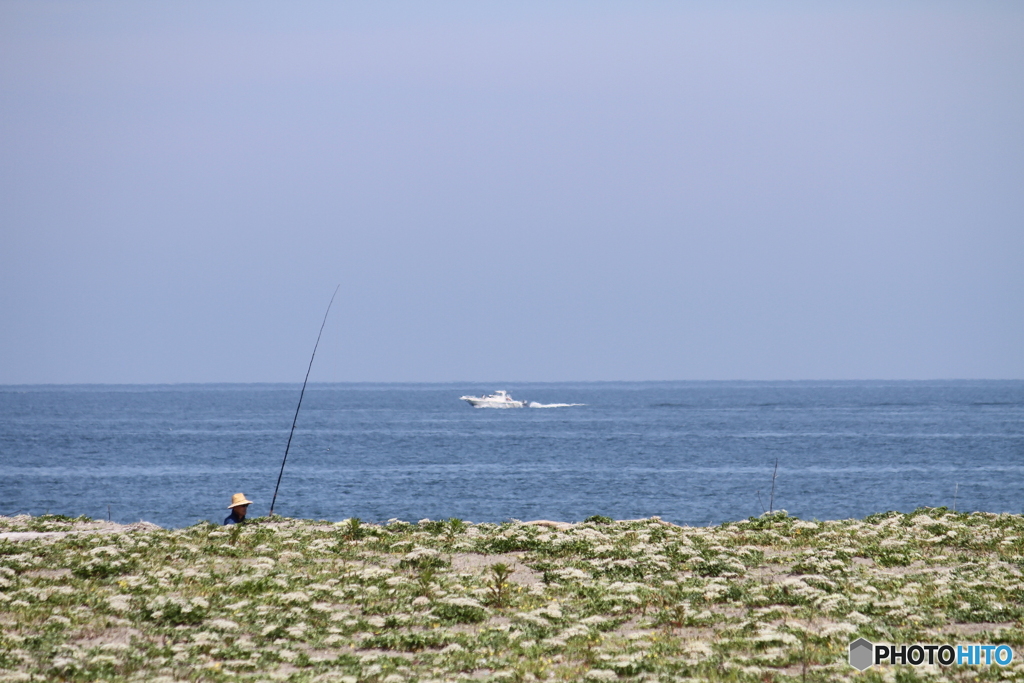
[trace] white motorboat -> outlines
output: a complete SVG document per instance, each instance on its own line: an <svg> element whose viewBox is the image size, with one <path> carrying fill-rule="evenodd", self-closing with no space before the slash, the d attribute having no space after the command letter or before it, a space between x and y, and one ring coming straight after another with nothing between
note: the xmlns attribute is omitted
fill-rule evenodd
<svg viewBox="0 0 1024 683"><path fill-rule="evenodd" d="M481 397L469 396L463 396L459 398L469 403L474 407L479 408L525 408L528 402L514 400L506 391L500 390L493 394Z"/></svg>

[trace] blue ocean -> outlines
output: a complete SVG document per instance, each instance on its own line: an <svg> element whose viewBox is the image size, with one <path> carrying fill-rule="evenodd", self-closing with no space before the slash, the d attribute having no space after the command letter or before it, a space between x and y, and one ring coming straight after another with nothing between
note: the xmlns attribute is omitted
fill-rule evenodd
<svg viewBox="0 0 1024 683"><path fill-rule="evenodd" d="M703 382L439 384L310 384L306 391L275 510L285 516L333 520L357 516L365 521L456 517L474 522L543 519L575 521L597 514L623 519L658 515L677 524L704 525L757 516L770 506L807 519L840 519L923 506L945 506L965 511L1024 512L1024 381L840 382ZM249 515L267 514L300 391L300 385L210 385L0 386L0 513L85 515L122 522L146 520L169 528L223 519L232 493L243 492L254 502ZM543 404L573 403L577 406L496 410L472 408L458 397L488 393L505 388L513 397Z"/></svg>

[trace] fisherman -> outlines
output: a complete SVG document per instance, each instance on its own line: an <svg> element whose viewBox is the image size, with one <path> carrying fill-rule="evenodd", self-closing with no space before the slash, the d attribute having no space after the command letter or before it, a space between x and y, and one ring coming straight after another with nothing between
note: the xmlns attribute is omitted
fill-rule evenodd
<svg viewBox="0 0 1024 683"><path fill-rule="evenodd" d="M236 524L242 522L246 515L248 506L253 503L247 499L243 493L237 493L232 496L231 503L227 508L231 510L231 514L224 520L224 525Z"/></svg>

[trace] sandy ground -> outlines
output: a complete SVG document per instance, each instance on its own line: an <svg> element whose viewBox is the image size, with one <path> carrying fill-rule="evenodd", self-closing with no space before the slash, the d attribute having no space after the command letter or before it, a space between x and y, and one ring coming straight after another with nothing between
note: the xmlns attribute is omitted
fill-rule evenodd
<svg viewBox="0 0 1024 683"><path fill-rule="evenodd" d="M87 522L75 522L71 530L41 532L37 531L14 531L0 532L0 540L14 541L47 538L60 538L70 534L87 533L120 533L161 528L156 525L145 521L141 521L130 524L121 524L113 522L98 520ZM576 524L547 520L536 520L523 523L563 531L573 528ZM17 526L18 517L30 519L27 515L10 518L1 518L15 523L1 526ZM678 526L653 517L657 521L667 526ZM648 521L646 520L621 520L626 522L633 521Z"/></svg>
<svg viewBox="0 0 1024 683"><path fill-rule="evenodd" d="M112 522L98 521L83 523L76 523L72 529L64 531L49 531L45 532L25 531L0 532L0 540L18 541L45 538L60 538L71 534L88 533L121 533L157 529L161 527L148 522L142 521L126 525Z"/></svg>

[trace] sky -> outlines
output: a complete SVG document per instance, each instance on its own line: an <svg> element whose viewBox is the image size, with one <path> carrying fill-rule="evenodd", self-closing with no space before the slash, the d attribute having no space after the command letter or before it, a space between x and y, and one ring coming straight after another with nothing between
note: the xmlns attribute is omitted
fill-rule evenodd
<svg viewBox="0 0 1024 683"><path fill-rule="evenodd" d="M1024 5L1017 2L295 2L70 2L0 1L0 384L87 383L300 382L332 291L339 285L310 380L391 382L1024 378Z"/></svg>

